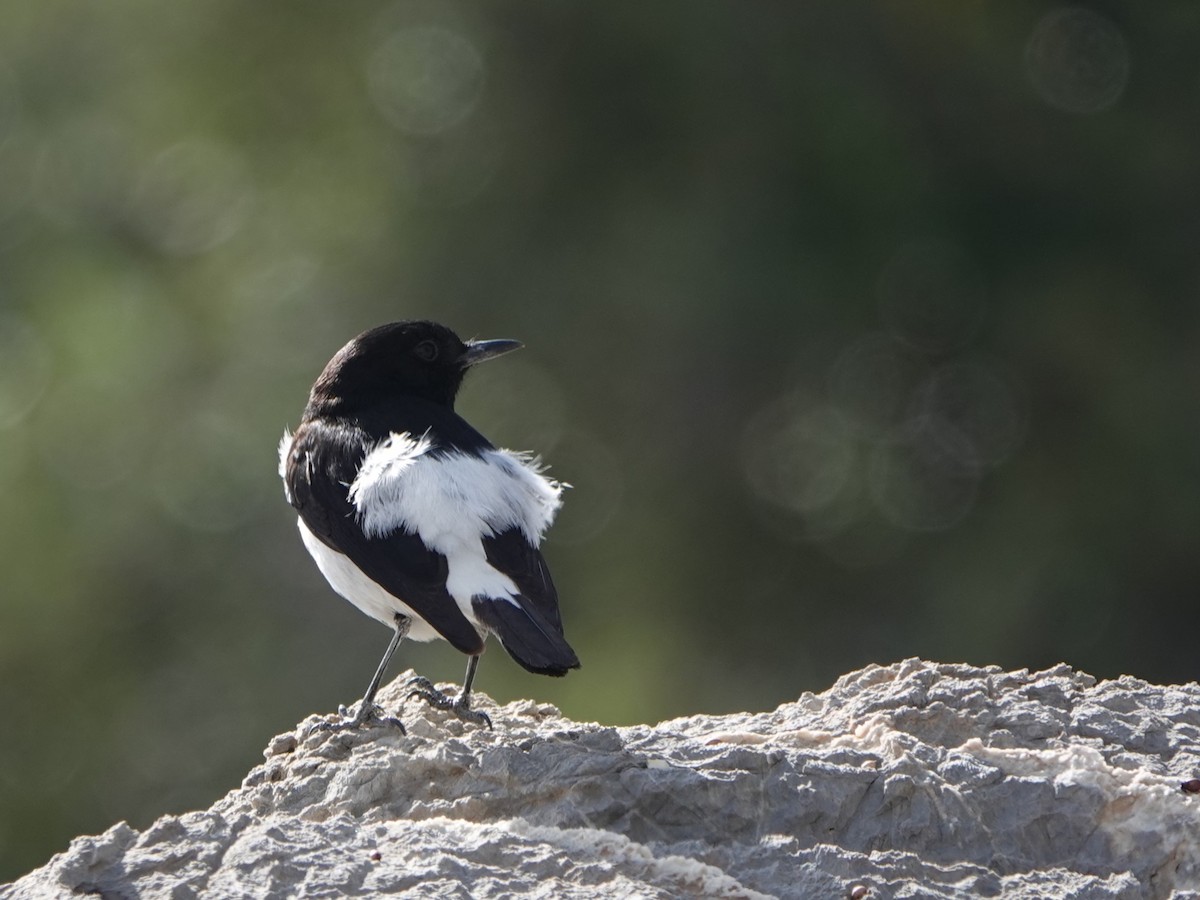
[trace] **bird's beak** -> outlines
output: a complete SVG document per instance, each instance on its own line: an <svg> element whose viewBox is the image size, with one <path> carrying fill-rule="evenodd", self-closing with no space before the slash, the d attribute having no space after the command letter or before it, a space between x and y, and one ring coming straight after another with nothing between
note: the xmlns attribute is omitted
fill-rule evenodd
<svg viewBox="0 0 1200 900"><path fill-rule="evenodd" d="M458 360L465 368L521 348L523 344L519 341L507 339L492 339L494 340L471 341L467 342L466 349Z"/></svg>

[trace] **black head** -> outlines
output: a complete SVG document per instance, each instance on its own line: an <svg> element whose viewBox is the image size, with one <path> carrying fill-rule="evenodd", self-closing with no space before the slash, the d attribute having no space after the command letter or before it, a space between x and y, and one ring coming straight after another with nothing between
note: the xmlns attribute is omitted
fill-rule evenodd
<svg viewBox="0 0 1200 900"><path fill-rule="evenodd" d="M403 321L375 327L357 336L335 354L314 384L309 402L309 411L327 414L350 414L402 396L414 397L451 407L467 370L474 364L521 347L518 341L502 340L464 342L449 328L430 321Z"/></svg>

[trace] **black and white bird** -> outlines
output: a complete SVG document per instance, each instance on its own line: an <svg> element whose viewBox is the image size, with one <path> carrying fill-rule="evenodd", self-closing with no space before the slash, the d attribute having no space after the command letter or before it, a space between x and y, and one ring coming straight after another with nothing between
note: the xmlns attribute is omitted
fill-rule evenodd
<svg viewBox="0 0 1200 900"><path fill-rule="evenodd" d="M356 727L381 714L373 699L392 655L405 636L419 642L442 638L470 657L461 693L454 701L421 678L412 685L414 694L465 719L491 725L486 716L470 709L470 690L487 636L495 635L510 655L528 671L560 677L580 663L564 636L555 587L538 545L561 504L562 485L544 476L536 457L497 448L454 411L454 401L467 371L474 365L523 346L515 340L462 341L451 329L429 321L404 321L380 326L358 335L333 356L314 384L299 427L279 443L280 470L287 500L299 513L298 525L305 546L332 588L363 612L394 629L393 637L354 716L345 711L337 727Z"/></svg>

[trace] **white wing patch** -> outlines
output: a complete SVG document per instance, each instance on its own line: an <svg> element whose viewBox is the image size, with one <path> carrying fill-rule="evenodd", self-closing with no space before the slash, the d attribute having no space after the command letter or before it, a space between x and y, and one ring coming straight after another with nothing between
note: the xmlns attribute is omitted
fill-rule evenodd
<svg viewBox="0 0 1200 900"><path fill-rule="evenodd" d="M427 455L432 446L428 438L395 433L368 453L348 494L366 536L378 538L400 529L420 536L427 547L446 554L479 544L480 539L518 526L536 547L561 505L562 485L543 476L535 458L505 450L487 450L480 456L458 453Z"/></svg>
<svg viewBox="0 0 1200 900"><path fill-rule="evenodd" d="M349 487L348 498L355 507L358 520L365 534L371 538L383 536L405 526L398 513L405 503L406 483L404 476L422 456L432 448L426 435L416 440L409 433L393 433L367 453L353 483Z"/></svg>
<svg viewBox="0 0 1200 900"><path fill-rule="evenodd" d="M471 603L474 597L504 598L515 604L519 589L513 581L487 561L482 539L518 526L532 545L537 546L561 504L562 485L543 476L535 458L505 450L489 450L478 456L464 453L432 454L429 439L394 433L368 453L348 493L364 535L373 539L399 531L418 535L427 548L445 556L448 566L446 588L465 617L483 633Z"/></svg>

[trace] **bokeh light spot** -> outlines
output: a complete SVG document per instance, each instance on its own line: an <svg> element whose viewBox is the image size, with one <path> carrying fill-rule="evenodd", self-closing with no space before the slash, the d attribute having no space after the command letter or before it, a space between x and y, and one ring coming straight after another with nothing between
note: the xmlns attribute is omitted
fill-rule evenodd
<svg viewBox="0 0 1200 900"><path fill-rule="evenodd" d="M914 396L912 418L916 421L936 421L952 429L970 444L971 450L963 461L971 460L987 466L995 466L1007 459L1021 442L1025 432L1026 416L1016 391L992 369L980 363L965 362L945 365L932 373Z"/></svg>
<svg viewBox="0 0 1200 900"><path fill-rule="evenodd" d="M131 215L135 225L146 241L168 255L187 256L204 253L232 238L246 221L253 203L253 185L241 159L231 148L210 141L192 140L174 145L157 156L142 175L133 193Z"/></svg>
<svg viewBox="0 0 1200 900"><path fill-rule="evenodd" d="M401 28L386 38L370 57L367 67L367 77L370 94L378 109L391 124L405 132L418 135L434 135L454 126L469 116L477 105L484 84L484 66L482 58L473 44L461 34L441 26L425 25Z"/></svg>
<svg viewBox="0 0 1200 900"><path fill-rule="evenodd" d="M884 433L901 425L908 412L912 390L926 377L928 365L907 343L889 334L874 332L863 336L849 345L836 359L829 373L829 390L832 401L862 430L869 433Z"/></svg>
<svg viewBox="0 0 1200 900"><path fill-rule="evenodd" d="M978 466L972 445L962 434L944 422L932 419L914 423L903 440L876 445L869 469L869 479L872 497L886 518L900 528L913 531L935 531L951 528L964 518L974 505L978 491Z"/></svg>
<svg viewBox="0 0 1200 900"><path fill-rule="evenodd" d="M748 424L743 437L743 470L748 483L755 495L765 502L799 514L815 514L835 503L854 471L857 455L853 431L845 416L829 405L807 406L797 397L786 397L766 405Z"/></svg>
<svg viewBox="0 0 1200 900"><path fill-rule="evenodd" d="M1047 104L1064 111L1077 114L1097 113L1114 105L1123 93L1129 77L1129 56L1126 41L1118 27L1108 18L1090 9L1071 7L1053 10L1042 17L1035 27L1026 49L1025 63L1028 76L1037 92Z"/></svg>

